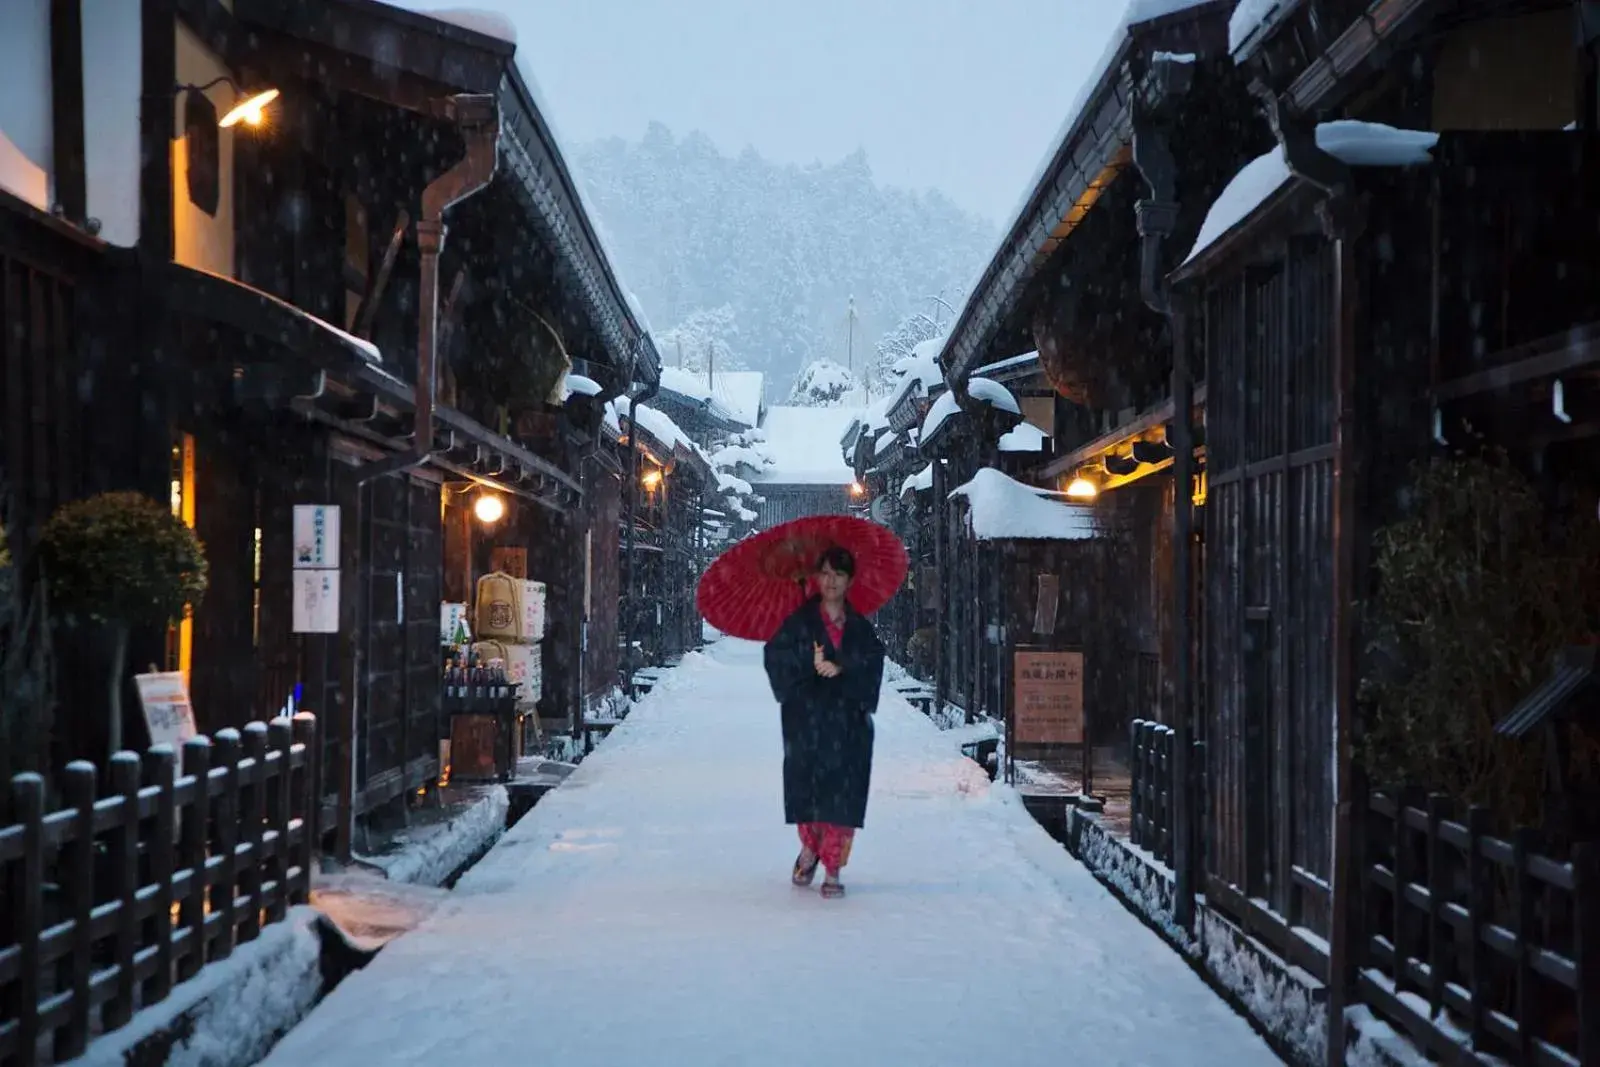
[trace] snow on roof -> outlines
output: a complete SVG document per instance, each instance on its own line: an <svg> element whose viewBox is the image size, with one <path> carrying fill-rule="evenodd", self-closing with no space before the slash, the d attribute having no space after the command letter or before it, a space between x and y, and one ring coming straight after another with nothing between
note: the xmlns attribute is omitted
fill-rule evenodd
<svg viewBox="0 0 1600 1067"><path fill-rule="evenodd" d="M860 414L857 409L842 407L773 406L768 409L763 427L766 433L768 449L775 464L762 470L755 480L769 484L849 485L854 479L854 471L844 460L836 442L841 440L847 427Z"/></svg>
<svg viewBox="0 0 1600 1067"><path fill-rule="evenodd" d="M724 405L735 420L748 427L756 427L759 422L765 384L764 373L759 371L721 371L712 373L712 392Z"/></svg>
<svg viewBox="0 0 1600 1067"><path fill-rule="evenodd" d="M1385 125L1351 120L1340 120L1320 124L1315 131L1317 146L1350 166L1407 166L1427 163L1438 138L1437 133L1399 129ZM1192 260L1229 231L1243 222L1292 177L1280 146L1245 165L1212 204L1185 263Z"/></svg>
<svg viewBox="0 0 1600 1067"><path fill-rule="evenodd" d="M600 384L587 376L568 373L564 379L569 396L573 394L588 396L598 396L602 391Z"/></svg>
<svg viewBox="0 0 1600 1067"><path fill-rule="evenodd" d="M606 419L608 424L616 423L618 431L632 406L639 426L658 440L666 448L675 448L680 444L693 451L699 449L666 413L645 404L633 405L631 401L623 398L615 398L606 404Z"/></svg>
<svg viewBox="0 0 1600 1067"><path fill-rule="evenodd" d="M968 391L972 398L1006 412L1021 415L1020 405L1009 389L991 379L974 376L968 381Z"/></svg>
<svg viewBox="0 0 1600 1067"><path fill-rule="evenodd" d="M1048 437L1042 430L1030 423L1022 422L1002 436L999 441L999 449L1004 452L1037 452L1043 450Z"/></svg>
<svg viewBox="0 0 1600 1067"><path fill-rule="evenodd" d="M509 19L497 12L471 8L423 9L412 8L419 14L513 44L517 41L516 29Z"/></svg>
<svg viewBox="0 0 1600 1067"><path fill-rule="evenodd" d="M914 474L906 478L902 485L901 494L902 498L909 492L914 492L931 490L933 483L933 467L930 463Z"/></svg>
<svg viewBox="0 0 1600 1067"><path fill-rule="evenodd" d="M1231 15L1228 26L1229 40L1228 46L1230 54L1237 52L1244 43L1282 7L1293 0L1240 0Z"/></svg>
<svg viewBox="0 0 1600 1067"><path fill-rule="evenodd" d="M0 188L8 192L43 212L49 212L49 182L47 172L33 161L0 131Z"/></svg>
<svg viewBox="0 0 1600 1067"><path fill-rule="evenodd" d="M698 374L674 367L662 367L660 383L662 388L681 395L706 406L714 417L732 422L741 421L724 401L709 388Z"/></svg>
<svg viewBox="0 0 1600 1067"><path fill-rule="evenodd" d="M938 359L946 338L942 335L918 343L914 348L911 355L898 360L893 369L902 376L887 398L883 410L885 414L899 404L909 392L915 389L921 391L916 395L926 395L943 383L943 374Z"/></svg>
<svg viewBox="0 0 1600 1067"><path fill-rule="evenodd" d="M966 288L968 296L956 319L959 324L986 293L983 278L1006 251L1029 203L1049 172L1058 153L1081 117L1083 110L1114 64L1118 54L1134 26L1211 2L1211 0L1129 0L1121 18L1109 37L1103 52L1080 87L1055 134L1048 142L1042 157L1022 189L1018 201L1006 216L995 247L989 256L980 261L975 274ZM939 342L941 352L949 339L948 335Z"/></svg>
<svg viewBox="0 0 1600 1067"><path fill-rule="evenodd" d="M1037 351L1031 351L1023 354L994 362L977 368L976 374L983 375L1011 370L1038 361L1039 356Z"/></svg>
<svg viewBox="0 0 1600 1067"><path fill-rule="evenodd" d="M1093 538L1099 533L1092 508L1058 502L1055 494L1025 485L992 468L981 468L971 481L951 492L951 498L965 497L969 505L968 523L977 540L1081 540Z"/></svg>
<svg viewBox="0 0 1600 1067"><path fill-rule="evenodd" d="M1015 398L1007 388L987 378L973 377L968 381L968 392L973 399L1001 410L1017 415L1021 414L1020 406ZM951 416L960 410L955 394L947 390L935 400L924 419L921 432L924 439L930 436Z"/></svg>
<svg viewBox="0 0 1600 1067"><path fill-rule="evenodd" d="M939 396L931 406L922 424L922 434L925 439L933 434L942 424L946 419L960 411L955 393L947 391Z"/></svg>

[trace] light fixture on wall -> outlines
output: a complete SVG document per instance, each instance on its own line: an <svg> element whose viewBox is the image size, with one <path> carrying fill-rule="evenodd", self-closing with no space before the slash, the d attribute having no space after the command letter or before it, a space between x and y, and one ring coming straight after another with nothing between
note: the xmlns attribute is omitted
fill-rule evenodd
<svg viewBox="0 0 1600 1067"><path fill-rule="evenodd" d="M246 95L230 77L225 75L203 85L180 84L174 92L184 94L183 132L189 200L200 210L214 217L219 207L221 170L220 129L233 127L241 122L253 127L260 126L264 120L266 107L280 95L277 88L268 88ZM225 82L235 91L236 103L219 120L216 107L206 94L212 88Z"/></svg>
<svg viewBox="0 0 1600 1067"><path fill-rule="evenodd" d="M1091 481L1079 474L1071 480L1065 491L1067 496L1074 499L1086 501L1094 499L1098 494L1098 487Z"/></svg>
<svg viewBox="0 0 1600 1067"><path fill-rule="evenodd" d="M866 491L865 486L859 481L853 481L850 485L850 492L852 496L859 497L863 496Z"/></svg>
<svg viewBox="0 0 1600 1067"><path fill-rule="evenodd" d="M492 524L498 522L505 514L505 504L500 496L489 493L484 493L478 496L474 504L474 514L479 521L485 524Z"/></svg>
<svg viewBox="0 0 1600 1067"><path fill-rule="evenodd" d="M653 491L661 484L662 478L661 470L653 469L646 472L642 477L642 483L647 490Z"/></svg>

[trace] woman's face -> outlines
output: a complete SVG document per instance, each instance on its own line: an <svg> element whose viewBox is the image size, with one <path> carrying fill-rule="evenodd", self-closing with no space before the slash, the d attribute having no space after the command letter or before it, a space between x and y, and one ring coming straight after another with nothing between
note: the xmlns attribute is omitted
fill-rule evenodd
<svg viewBox="0 0 1600 1067"><path fill-rule="evenodd" d="M817 573L816 578L818 589L825 600L835 603L842 601L851 583L851 576L835 570L829 564L824 564Z"/></svg>

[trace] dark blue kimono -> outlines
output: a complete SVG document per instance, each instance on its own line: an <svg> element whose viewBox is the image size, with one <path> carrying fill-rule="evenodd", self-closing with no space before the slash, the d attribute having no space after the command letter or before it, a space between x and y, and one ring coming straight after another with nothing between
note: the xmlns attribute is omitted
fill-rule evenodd
<svg viewBox="0 0 1600 1067"><path fill-rule="evenodd" d="M863 827L870 782L874 730L872 716L877 707L884 662L884 648L869 620L847 607L841 648L834 648L823 619L820 598L814 597L790 616L765 648L764 659L773 694L781 706L784 747L784 794L786 821L791 824L819 822L854 828ZM827 680L814 671L814 645L823 646L825 657L841 666L841 676Z"/></svg>

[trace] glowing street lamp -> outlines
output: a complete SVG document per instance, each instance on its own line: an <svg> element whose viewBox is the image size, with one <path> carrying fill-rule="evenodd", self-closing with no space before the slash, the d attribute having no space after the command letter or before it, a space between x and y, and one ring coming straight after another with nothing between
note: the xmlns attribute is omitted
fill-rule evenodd
<svg viewBox="0 0 1600 1067"><path fill-rule="evenodd" d="M264 119L265 108L280 96L280 91L275 88L267 88L239 102L220 119L218 125L222 128L230 128L242 122L253 127L260 126Z"/></svg>
<svg viewBox="0 0 1600 1067"><path fill-rule="evenodd" d="M474 506L474 513L478 520L487 525L491 525L499 521L505 513L504 501L497 495L486 493L477 497Z"/></svg>

